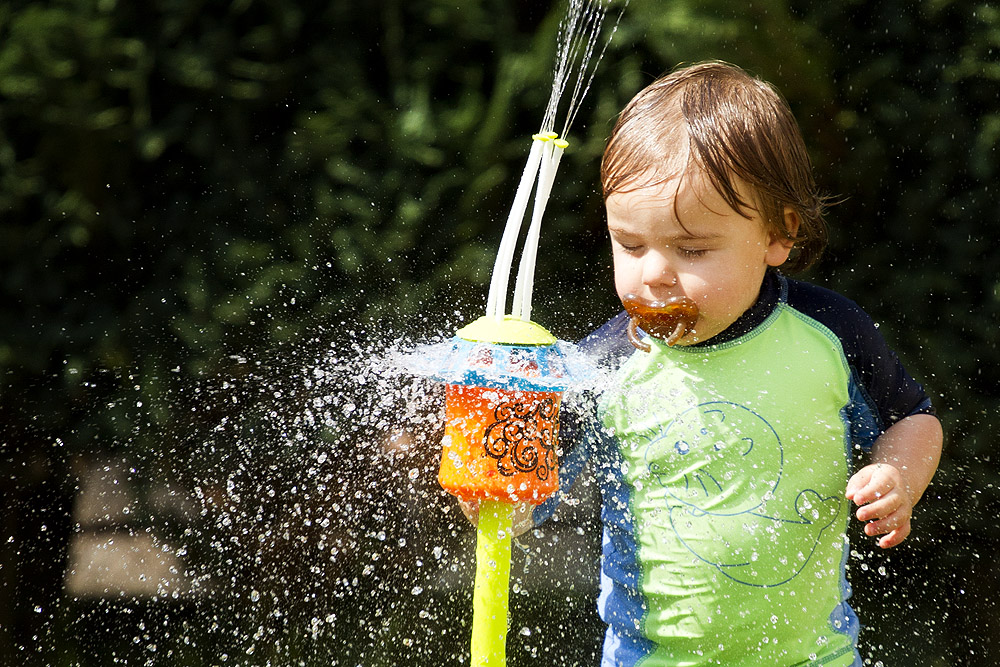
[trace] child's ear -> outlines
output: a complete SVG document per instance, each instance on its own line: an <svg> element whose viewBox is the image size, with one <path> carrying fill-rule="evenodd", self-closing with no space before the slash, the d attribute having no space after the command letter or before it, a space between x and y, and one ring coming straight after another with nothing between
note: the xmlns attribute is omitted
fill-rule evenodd
<svg viewBox="0 0 1000 667"><path fill-rule="evenodd" d="M797 211L790 206L785 206L783 212L784 226L787 233L783 236L771 235L766 255L766 261L769 266L779 266L787 260L793 248L801 223L801 218Z"/></svg>

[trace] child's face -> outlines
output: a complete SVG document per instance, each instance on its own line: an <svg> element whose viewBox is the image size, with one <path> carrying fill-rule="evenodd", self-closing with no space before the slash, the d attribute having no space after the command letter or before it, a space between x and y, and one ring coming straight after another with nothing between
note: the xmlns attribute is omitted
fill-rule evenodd
<svg viewBox="0 0 1000 667"><path fill-rule="evenodd" d="M678 344L687 345L708 339L724 330L755 302L767 267L780 265L786 260L792 244L785 239L772 238L757 215L749 220L729 207L700 171L688 173L678 186L678 178L609 196L606 202L608 225L612 243L616 290L620 298L630 293L646 299L657 300L683 295L695 301L699 309L699 316L693 331L680 340ZM744 189L744 199L752 202Z"/></svg>

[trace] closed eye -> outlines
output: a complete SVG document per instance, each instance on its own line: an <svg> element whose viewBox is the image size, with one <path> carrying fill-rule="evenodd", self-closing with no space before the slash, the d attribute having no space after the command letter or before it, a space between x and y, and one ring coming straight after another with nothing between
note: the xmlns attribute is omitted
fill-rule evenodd
<svg viewBox="0 0 1000 667"><path fill-rule="evenodd" d="M634 245L626 244L618 242L617 244L620 249L624 252L631 255L639 254L645 247L641 245Z"/></svg>
<svg viewBox="0 0 1000 667"><path fill-rule="evenodd" d="M702 248L678 248L678 252L682 257L689 258L696 258L704 256L708 251L708 249Z"/></svg>

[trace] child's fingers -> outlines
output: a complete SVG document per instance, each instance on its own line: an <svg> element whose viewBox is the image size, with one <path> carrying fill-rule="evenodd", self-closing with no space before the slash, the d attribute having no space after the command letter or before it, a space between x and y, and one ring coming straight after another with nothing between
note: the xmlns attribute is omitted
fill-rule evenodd
<svg viewBox="0 0 1000 667"><path fill-rule="evenodd" d="M861 521L870 521L884 518L889 516L903 507L905 500L901 494L895 491L889 493L872 502L861 505L856 512L857 519Z"/></svg>
<svg viewBox="0 0 1000 667"><path fill-rule="evenodd" d="M904 525L890 532L886 535L878 540L877 545L884 549L895 547L904 541L910 533L911 529L911 525L908 520Z"/></svg>
<svg viewBox="0 0 1000 667"><path fill-rule="evenodd" d="M873 470L872 466L866 466L853 475L849 479L845 494L848 499L852 499L857 493L867 485L871 477Z"/></svg>
<svg viewBox="0 0 1000 667"><path fill-rule="evenodd" d="M458 503L464 514L473 525L478 525L479 511L479 501L475 500L465 501L467 500L458 499Z"/></svg>
<svg viewBox="0 0 1000 667"><path fill-rule="evenodd" d="M864 527L864 531L866 535L873 536L889 533L900 528L909 522L910 516L908 512L897 511L885 517L867 522Z"/></svg>
<svg viewBox="0 0 1000 667"><path fill-rule="evenodd" d="M514 512L512 522L512 531L514 536L518 536L526 532L534 527L532 518L533 514L533 506L528 503L519 503L514 506Z"/></svg>
<svg viewBox="0 0 1000 667"><path fill-rule="evenodd" d="M865 523L864 530L865 534L871 536L884 535L877 541L880 548L890 548L896 546L905 540L910 532L910 520L912 509L900 471L892 465L884 464L872 464L859 470L848 482L846 497L854 502L858 507L856 514L857 519Z"/></svg>
<svg viewBox="0 0 1000 667"><path fill-rule="evenodd" d="M882 464L873 464L864 468L854 476L859 478L860 488L856 488L853 493L848 492L848 497L859 505L864 505L887 495L897 486L899 482L892 473L897 471L891 466L882 466Z"/></svg>
<svg viewBox="0 0 1000 667"><path fill-rule="evenodd" d="M850 498L863 489L871 482L872 475L875 474L876 466L869 465L854 473L847 482L847 497Z"/></svg>

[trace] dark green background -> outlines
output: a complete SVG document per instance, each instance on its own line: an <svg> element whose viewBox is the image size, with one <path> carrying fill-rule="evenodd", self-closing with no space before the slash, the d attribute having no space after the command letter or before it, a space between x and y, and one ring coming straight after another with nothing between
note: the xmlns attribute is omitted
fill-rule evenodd
<svg viewBox="0 0 1000 667"><path fill-rule="evenodd" d="M374 434L415 416L359 387L349 372L309 385L307 371L328 354L357 364L378 353L378 340L421 340L480 315L499 235L529 143L548 97L561 3L501 0L334 1L63 0L44 2L0 2L0 493L0 664L225 664L264 664L442 664L459 659L467 601L462 592L413 603L413 553L465 535L433 487L432 432L423 453L385 455ZM823 188L842 200L830 211L832 246L808 278L853 297L880 322L885 336L934 398L948 438L941 469L916 515L914 537L887 556L859 537L850 563L866 658L889 665L1000 665L997 549L1000 544L995 415L1000 395L997 150L1000 134L1000 10L986 2L631 0L573 129L543 228L533 318L568 340L581 336L616 311L597 177L599 154L616 113L639 88L678 63L717 58L733 61L779 86L797 113ZM316 517L328 513L356 561L385 546L371 522L386 525L401 554L353 585L356 562L317 564L304 553L262 563L240 531L202 511L167 520L151 506L138 507L129 531L151 530L201 550L199 571L231 583L196 603L71 599L60 591L78 481L78 461L99 455L129 460L137 486L165 480L183 494L235 481L254 510L229 508L231 516L287 530L304 526L291 501L267 503L265 486L287 499L320 450L327 491L313 497ZM516 664L587 664L600 641L591 588L515 597L513 624L539 628L511 649ZM293 417L335 393L338 418L318 427ZM428 506L402 529L396 518L415 492ZM243 651L257 628L267 627L253 654ZM406 659L399 638L417 627ZM333 609L341 620L314 628ZM421 469L421 487L404 473ZM271 590L261 603L246 595Z"/></svg>

